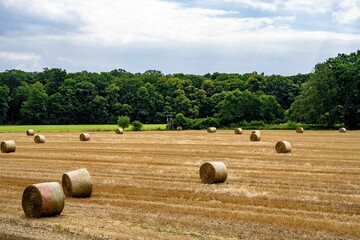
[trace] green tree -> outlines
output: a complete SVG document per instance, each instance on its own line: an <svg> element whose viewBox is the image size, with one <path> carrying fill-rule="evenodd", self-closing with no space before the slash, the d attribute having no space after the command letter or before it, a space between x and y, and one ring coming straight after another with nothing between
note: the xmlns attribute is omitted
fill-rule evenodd
<svg viewBox="0 0 360 240"><path fill-rule="evenodd" d="M47 108L48 94L47 96L44 86L39 82L37 82L32 85L31 84L31 89L29 93L28 99L22 103L22 106L20 110L22 122L28 124L46 124L47 122Z"/></svg>
<svg viewBox="0 0 360 240"><path fill-rule="evenodd" d="M128 127L129 127L130 123L130 118L127 116L119 116L117 120L117 125L120 127L124 129Z"/></svg>
<svg viewBox="0 0 360 240"><path fill-rule="evenodd" d="M0 124L1 124L6 120L8 108L9 108L8 101L9 103L10 98L9 96L10 92L9 88L5 85L1 86L0 87Z"/></svg>
<svg viewBox="0 0 360 240"><path fill-rule="evenodd" d="M143 123L139 122L141 121L136 120L134 121L133 121L131 125L132 125L132 130L135 131L141 131L142 127L143 127Z"/></svg>

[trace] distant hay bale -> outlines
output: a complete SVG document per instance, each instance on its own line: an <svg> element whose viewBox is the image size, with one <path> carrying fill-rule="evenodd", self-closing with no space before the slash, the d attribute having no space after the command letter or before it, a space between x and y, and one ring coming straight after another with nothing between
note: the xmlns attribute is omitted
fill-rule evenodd
<svg viewBox="0 0 360 240"><path fill-rule="evenodd" d="M26 132L27 136L33 136L34 134L34 130L32 129L28 129Z"/></svg>
<svg viewBox="0 0 360 240"><path fill-rule="evenodd" d="M26 187L23 193L22 198L22 207L24 212L26 216L32 218L47 217L56 215L60 214L63 210L64 206L64 194L61 185L57 182L46 182L44 183L34 184Z"/></svg>
<svg viewBox="0 0 360 240"><path fill-rule="evenodd" d="M37 143L45 143L45 136L41 135L36 135L34 138L34 142Z"/></svg>
<svg viewBox="0 0 360 240"><path fill-rule="evenodd" d="M182 126L178 126L177 129L177 131L182 131L183 129L183 127Z"/></svg>
<svg viewBox="0 0 360 240"><path fill-rule="evenodd" d="M343 127L339 129L339 132L342 133L346 133L346 128Z"/></svg>
<svg viewBox="0 0 360 240"><path fill-rule="evenodd" d="M242 128L236 128L234 132L236 134L242 134Z"/></svg>
<svg viewBox="0 0 360 240"><path fill-rule="evenodd" d="M1 151L2 153L6 153L15 152L16 148L16 146L15 141L11 140L8 140L1 142Z"/></svg>
<svg viewBox="0 0 360 240"><path fill-rule="evenodd" d="M207 130L208 133L215 133L216 131L216 127L209 127Z"/></svg>
<svg viewBox="0 0 360 240"><path fill-rule="evenodd" d="M296 129L296 133L304 133L304 128L300 127L297 127Z"/></svg>
<svg viewBox="0 0 360 240"><path fill-rule="evenodd" d="M90 139L90 134L86 133L81 133L80 136L80 141L89 141Z"/></svg>
<svg viewBox="0 0 360 240"><path fill-rule="evenodd" d="M260 141L261 140L261 136L260 132L253 132L252 134L251 132L250 139L252 141Z"/></svg>
<svg viewBox="0 0 360 240"><path fill-rule="evenodd" d="M275 148L278 154L279 153L290 153L291 151L291 144L287 141L280 141L276 143Z"/></svg>
<svg viewBox="0 0 360 240"><path fill-rule="evenodd" d="M199 171L200 177L202 183L210 184L215 183L222 183L226 181L227 177L228 174L226 165L222 162L207 162L203 164L202 164Z"/></svg>
<svg viewBox="0 0 360 240"><path fill-rule="evenodd" d="M74 197L79 198L86 197L90 197L92 193L93 185L90 174L89 173L86 168L82 168L77 170L67 172L63 174L62 179L62 187L63 185L64 192L67 197Z"/></svg>
<svg viewBox="0 0 360 240"><path fill-rule="evenodd" d="M116 129L116 134L123 134L124 132L123 128L120 128Z"/></svg>

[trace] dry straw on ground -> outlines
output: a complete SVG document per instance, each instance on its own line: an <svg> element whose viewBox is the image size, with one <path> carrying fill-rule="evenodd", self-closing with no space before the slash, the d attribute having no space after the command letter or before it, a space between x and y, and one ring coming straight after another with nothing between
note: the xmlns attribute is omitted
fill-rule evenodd
<svg viewBox="0 0 360 240"><path fill-rule="evenodd" d="M47 182L45 183L34 184L26 187L23 193L22 200L22 207L24 212L27 217L34 218L45 217L52 216L60 214L63 210L64 206L64 194L61 185L57 182Z"/></svg>
<svg viewBox="0 0 360 240"><path fill-rule="evenodd" d="M33 129L28 129L26 132L27 136L33 136L35 132L34 131Z"/></svg>
<svg viewBox="0 0 360 240"><path fill-rule="evenodd" d="M234 132L236 134L242 134L242 128L236 128Z"/></svg>
<svg viewBox="0 0 360 240"><path fill-rule="evenodd" d="M178 126L177 129L177 131L182 131L183 129L183 127L182 126Z"/></svg>
<svg viewBox="0 0 360 240"><path fill-rule="evenodd" d="M81 133L80 136L80 141L89 141L90 139L90 134L88 133Z"/></svg>
<svg viewBox="0 0 360 240"><path fill-rule="evenodd" d="M6 153L15 152L16 148L16 146L15 141L11 140L8 140L1 142L1 151L2 153Z"/></svg>
<svg viewBox="0 0 360 240"><path fill-rule="evenodd" d="M304 133L304 128L300 127L297 127L296 129L296 133Z"/></svg>
<svg viewBox="0 0 360 240"><path fill-rule="evenodd" d="M213 183L222 183L226 181L228 174L226 165L222 162L208 162L201 165L199 172L202 183L212 184Z"/></svg>
<svg viewBox="0 0 360 240"><path fill-rule="evenodd" d="M291 152L291 144L287 141L280 141L276 143L275 148L278 154L279 153L287 153Z"/></svg>
<svg viewBox="0 0 360 240"><path fill-rule="evenodd" d="M346 128L340 128L339 131L341 133L346 133Z"/></svg>
<svg viewBox="0 0 360 240"><path fill-rule="evenodd" d="M116 134L123 134L124 132L123 128L117 128L116 130Z"/></svg>
<svg viewBox="0 0 360 240"><path fill-rule="evenodd" d="M250 140L253 141L260 141L261 140L261 136L260 132L252 132L250 136Z"/></svg>
<svg viewBox="0 0 360 240"><path fill-rule="evenodd" d="M216 128L214 127L209 127L207 130L208 133L215 133L216 132Z"/></svg>
<svg viewBox="0 0 360 240"><path fill-rule="evenodd" d="M90 174L89 173L86 168L82 168L77 170L67 172L63 174L62 179L62 184L64 191L65 195L68 197L90 197L92 193L93 185Z"/></svg>
<svg viewBox="0 0 360 240"><path fill-rule="evenodd" d="M41 135L36 135L34 138L34 142L37 143L45 143L45 136Z"/></svg>

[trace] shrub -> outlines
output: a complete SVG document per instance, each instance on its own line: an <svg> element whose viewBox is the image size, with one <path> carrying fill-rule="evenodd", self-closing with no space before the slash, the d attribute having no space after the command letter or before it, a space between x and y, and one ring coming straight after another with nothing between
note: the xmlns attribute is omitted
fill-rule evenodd
<svg viewBox="0 0 360 240"><path fill-rule="evenodd" d="M141 121L136 120L132 122L132 130L135 131L141 131L142 127L143 127L143 123L139 122Z"/></svg>
<svg viewBox="0 0 360 240"><path fill-rule="evenodd" d="M129 127L130 123L130 118L126 116L119 116L117 120L117 125L122 128L125 129L125 128Z"/></svg>

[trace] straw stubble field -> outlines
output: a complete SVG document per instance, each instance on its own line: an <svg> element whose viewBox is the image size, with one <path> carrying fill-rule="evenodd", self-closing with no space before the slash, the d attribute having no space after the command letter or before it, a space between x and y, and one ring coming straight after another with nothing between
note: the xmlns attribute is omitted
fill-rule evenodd
<svg viewBox="0 0 360 240"><path fill-rule="evenodd" d="M250 131L244 131L242 135L235 135L233 131L220 131L210 134L205 131L152 132L126 132L121 135L109 132L92 132L90 142L79 142L79 133L42 133L46 138L46 144L34 144L33 138L21 133L0 133L2 140L12 139L16 141L16 153L0 154L0 239L139 239L279 239L360 239L360 131L352 131L342 134L336 131L305 131L302 135L292 131L262 131L261 142L250 142ZM21 206L21 199L24 188L29 184L54 181L61 181L62 173L83 167L87 168L92 176L94 186L91 198L80 199L66 198L65 207L60 216L36 219L26 218ZM225 183L209 185L200 183L199 168L206 161L223 161L228 167L228 178ZM283 154L276 153L274 146L280 140L290 141L292 148L291 153Z"/></svg>

